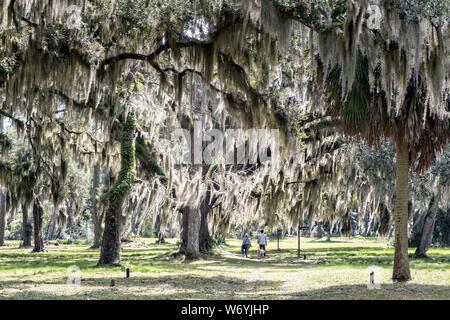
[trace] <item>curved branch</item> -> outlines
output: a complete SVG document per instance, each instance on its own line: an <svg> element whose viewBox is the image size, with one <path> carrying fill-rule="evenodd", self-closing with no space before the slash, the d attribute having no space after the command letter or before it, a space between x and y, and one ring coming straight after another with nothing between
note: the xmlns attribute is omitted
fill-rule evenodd
<svg viewBox="0 0 450 320"><path fill-rule="evenodd" d="M332 25L332 21L331 17L332 13L332 9L328 6L318 1L306 0L291 1L275 0L271 0L275 8L283 15L290 19L294 20L315 31L321 32L329 29Z"/></svg>

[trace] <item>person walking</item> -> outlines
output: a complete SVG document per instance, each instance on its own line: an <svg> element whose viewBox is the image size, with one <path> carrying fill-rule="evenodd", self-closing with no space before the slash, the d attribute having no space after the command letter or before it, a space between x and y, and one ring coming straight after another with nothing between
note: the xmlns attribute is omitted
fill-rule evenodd
<svg viewBox="0 0 450 320"><path fill-rule="evenodd" d="M246 233L243 238L242 246L241 248L242 254L243 256L248 257L249 250L251 246L251 240L248 234L249 233Z"/></svg>
<svg viewBox="0 0 450 320"><path fill-rule="evenodd" d="M263 230L261 230L257 237L257 244L259 245L259 249L261 253L265 256L267 256L266 255L267 237Z"/></svg>

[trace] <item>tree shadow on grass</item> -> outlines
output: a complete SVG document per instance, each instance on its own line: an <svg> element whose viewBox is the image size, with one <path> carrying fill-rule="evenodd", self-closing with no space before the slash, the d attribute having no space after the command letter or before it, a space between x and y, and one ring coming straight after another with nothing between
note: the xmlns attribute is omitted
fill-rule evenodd
<svg viewBox="0 0 450 320"><path fill-rule="evenodd" d="M35 269L37 270L42 268L49 269L63 269L75 265L83 269L90 269L95 268L99 257L99 250L86 247L77 248L77 250L65 250L69 248L62 246L54 247L48 252L34 253L30 251L22 251L16 248L13 250L0 250L0 273L9 272L18 270L31 271ZM122 252L122 260L126 262L146 264L156 261L163 261L164 257L168 258L166 249L156 245L153 249L127 249Z"/></svg>
<svg viewBox="0 0 450 320"><path fill-rule="evenodd" d="M221 276L207 277L177 275L179 276L143 277L138 277L130 279L116 279L115 287L110 287L110 277L83 280L80 291L74 290L65 293L51 292L51 290L42 290L38 287L47 283L34 282L32 288L23 288L3 297L9 299L39 299L43 300L54 299L133 299L165 300L178 299L211 299L215 300L228 299L240 299L244 300L259 299L327 300L353 300L357 299L376 300L435 299L450 299L450 285L427 285L411 283L405 284L382 284L380 289L369 290L366 285L362 284L331 286L310 290L302 290L291 292L282 290L283 281L256 280L252 281L243 281L237 278Z"/></svg>
<svg viewBox="0 0 450 320"><path fill-rule="evenodd" d="M320 266L334 267L339 266L346 266L360 268L366 268L373 265L384 267L392 266L393 262L393 250L389 251L375 248L373 250L365 248L357 248L359 249L345 251L341 250L321 250L323 251L305 249L300 256L306 255L307 259L299 258L294 250L275 251L269 252L267 257L263 259L259 259L255 257L244 259L240 258L240 254L236 252L226 255L216 255L217 265L233 265L243 269L248 268L275 268L288 270L306 268L316 268ZM450 267L450 255L434 254L430 260L411 260L411 264L412 268L421 269L435 268L440 269L446 269Z"/></svg>
<svg viewBox="0 0 450 320"><path fill-rule="evenodd" d="M369 290L366 285L351 285L331 286L313 290L301 291L289 294L289 299L326 300L406 300L441 299L450 300L450 285L428 285L409 283L404 284L396 283L391 284L381 284L380 289L375 289Z"/></svg>
<svg viewBox="0 0 450 320"><path fill-rule="evenodd" d="M318 239L310 239L305 243L313 243L317 244L317 243L322 244L326 244L343 243L352 243L352 240L338 240L334 239L330 240ZM304 242L303 238L302 241Z"/></svg>
<svg viewBox="0 0 450 320"><path fill-rule="evenodd" d="M282 286L282 281L261 280L245 281L238 278L222 276L205 277L179 274L174 276L146 277L142 276L126 279L115 279L115 287L110 287L111 277L91 278L83 279L80 289L64 294L50 291L52 285L64 286L64 278L50 283L43 281L36 281L26 285L15 282L3 283L0 289L22 285L22 289L6 295L5 298L12 299L156 299L160 300L175 299L248 299L263 298L263 293L276 290ZM51 286L46 290L40 290L39 286Z"/></svg>
<svg viewBox="0 0 450 320"><path fill-rule="evenodd" d="M287 271L321 267L348 266L358 268L365 268L371 265L386 267L391 266L393 262L393 251L380 248L355 247L349 248L305 249L300 252L306 255L307 259L297 258L296 250L269 250L267 258L261 259L256 258L256 252L252 252L252 257L248 259L242 258L239 251L232 248L227 254L223 252L216 252L203 261L185 262L171 258L168 252L164 252L160 246L153 249L129 249L124 251L122 255L122 264L131 266L133 270L148 272L162 270L170 272L204 270L212 266L223 269L235 268L245 270L273 268ZM75 251L70 253L56 251L50 254L44 253L37 254L33 253L0 253L0 273L14 272L18 270L41 273L56 271L61 271L75 264L83 270L96 268L98 253L87 249L79 252ZM442 254L431 254L432 260L411 260L411 267L417 269L445 269L450 267L450 255ZM117 271L122 271L123 267L116 267Z"/></svg>

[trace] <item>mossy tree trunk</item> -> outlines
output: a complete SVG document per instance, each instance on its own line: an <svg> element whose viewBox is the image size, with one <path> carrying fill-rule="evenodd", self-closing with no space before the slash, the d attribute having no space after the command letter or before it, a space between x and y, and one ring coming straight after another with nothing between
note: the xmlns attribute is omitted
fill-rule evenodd
<svg viewBox="0 0 450 320"><path fill-rule="evenodd" d="M200 231L201 217L201 213L199 208L190 208L189 213L189 219L188 238L186 250L186 258L192 260L199 258L200 254Z"/></svg>
<svg viewBox="0 0 450 320"><path fill-rule="evenodd" d="M409 149L408 144L404 142L402 138L397 138L396 141L397 150L396 169L396 194L394 214L395 228L395 248L393 274L393 280L399 282L405 282L411 280L408 251L408 229L409 211L408 207L409 201Z"/></svg>
<svg viewBox="0 0 450 320"><path fill-rule="evenodd" d="M0 188L0 246L4 246L4 242L6 225L6 194L5 190Z"/></svg>
<svg viewBox="0 0 450 320"><path fill-rule="evenodd" d="M74 214L74 204L72 199L68 199L68 201L66 201L67 211L67 215L66 232L68 236L72 239L74 237L76 228L76 224ZM60 236L61 235L61 231L60 230L59 235Z"/></svg>
<svg viewBox="0 0 450 320"><path fill-rule="evenodd" d="M419 243L416 250L414 254L414 258L429 258L426 253L432 243L434 230L436 219L438 209L437 206L437 199L433 196L430 203L429 209L424 219L421 231Z"/></svg>
<svg viewBox="0 0 450 320"><path fill-rule="evenodd" d="M162 225L161 213L158 213L158 214L155 220L155 235L157 238L156 244L164 244L165 242L165 230L163 230Z"/></svg>
<svg viewBox="0 0 450 320"><path fill-rule="evenodd" d="M32 225L29 220L28 209L27 205L22 205L22 242L21 246L25 248L30 247L31 247L31 243L32 233L33 228Z"/></svg>
<svg viewBox="0 0 450 320"><path fill-rule="evenodd" d="M332 233L332 224L330 220L328 218L324 223L324 230L326 234L326 241L331 241Z"/></svg>
<svg viewBox="0 0 450 320"><path fill-rule="evenodd" d="M198 258L200 254L200 234L201 214L199 208L193 208L188 205L184 205L181 210L181 241L180 248L178 252L180 254L184 254L187 259L193 260Z"/></svg>
<svg viewBox="0 0 450 320"><path fill-rule="evenodd" d="M56 204L53 208L53 209L50 222L48 226L47 233L47 240L53 240L57 239L58 218L58 210L56 206Z"/></svg>
<svg viewBox="0 0 450 320"><path fill-rule="evenodd" d="M37 195L34 199L33 206L33 213L34 235L34 245L33 252L43 252L44 250L43 233L42 227L44 210L41 202Z"/></svg>
<svg viewBox="0 0 450 320"><path fill-rule="evenodd" d="M186 253L188 240L189 220L190 209L189 206L183 206L181 210L181 238L181 242L180 246L179 253L184 254Z"/></svg>
<svg viewBox="0 0 450 320"><path fill-rule="evenodd" d="M92 244L91 248L98 248L100 247L102 243L103 225L103 219L104 215L102 212L94 221L94 226L93 230L94 234L93 244Z"/></svg>
<svg viewBox="0 0 450 320"><path fill-rule="evenodd" d="M211 190L207 190L206 195L200 206L201 218L199 246L200 246L200 252L204 253L208 253L212 248L212 247L208 225L208 217L217 200L218 200L218 196L212 194Z"/></svg>
<svg viewBox="0 0 450 320"><path fill-rule="evenodd" d="M217 199L216 197L211 201L209 190L206 197L202 201L199 208L194 208L187 205L181 209L182 218L181 225L181 243L179 253L184 254L186 258L191 260L199 258L200 252L207 253L212 247L210 241L210 236L208 228L208 215Z"/></svg>
<svg viewBox="0 0 450 320"><path fill-rule="evenodd" d="M382 238L386 238L387 235L389 231L390 215L389 210L386 205L385 203L381 202L379 205L379 219L380 221L378 229L378 235Z"/></svg>
<svg viewBox="0 0 450 320"><path fill-rule="evenodd" d="M99 207L98 195L100 184L100 166L98 163L94 165L93 174L91 193L92 217L94 233L94 238L92 248L99 248L101 244L101 240L103 229L103 214L100 212Z"/></svg>
<svg viewBox="0 0 450 320"><path fill-rule="evenodd" d="M124 203L136 178L135 136L136 126L134 113L129 113L123 129L123 133L121 145L121 168L118 177L109 194L109 206L105 216L105 225L102 242L100 258L98 264L99 266L106 265L115 265L120 264L121 234L122 225L121 218Z"/></svg>
<svg viewBox="0 0 450 320"><path fill-rule="evenodd" d="M200 252L207 253L212 249L212 246L210 242L210 236L208 226L208 217L210 209L209 205L208 205L205 200L201 205L200 209L201 217L200 231L199 238L200 236L199 243L199 247Z"/></svg>

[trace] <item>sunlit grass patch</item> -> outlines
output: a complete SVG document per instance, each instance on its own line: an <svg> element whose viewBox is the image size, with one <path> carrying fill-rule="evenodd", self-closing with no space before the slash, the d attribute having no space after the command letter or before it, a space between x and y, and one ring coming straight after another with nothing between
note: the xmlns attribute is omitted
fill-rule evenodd
<svg viewBox="0 0 450 320"><path fill-rule="evenodd" d="M17 242L8 242L8 246L0 249L0 297L19 299L180 299L188 298L227 299L410 299L450 299L450 249L433 248L429 252L432 260L411 260L413 281L405 285L394 285L391 280L393 249L377 239L334 239L330 242L301 238L301 256L297 257L297 237L280 239L280 251L274 238L270 241L266 258L258 259L256 252L256 242L251 249L250 258L241 257L239 239L228 239L226 244L215 249L207 259L190 262L172 258L171 253L177 249L176 239L169 239L168 243L161 245L155 244L155 239L138 239L146 247L136 248L124 246L121 266L109 268L96 268L100 250L78 244L50 246L42 253L31 253L31 249L20 249ZM368 266L376 266L380 272L381 290L367 290ZM81 287L66 286L68 267L79 266L81 273ZM125 279L125 265L131 269L131 278ZM115 280L115 287L110 287L111 280Z"/></svg>

